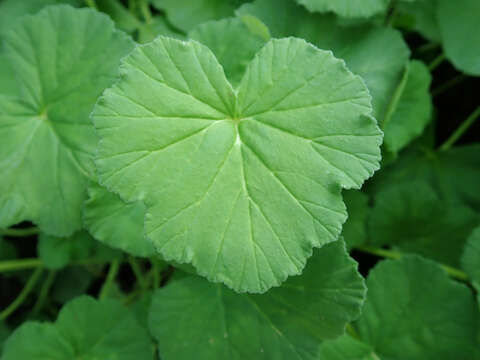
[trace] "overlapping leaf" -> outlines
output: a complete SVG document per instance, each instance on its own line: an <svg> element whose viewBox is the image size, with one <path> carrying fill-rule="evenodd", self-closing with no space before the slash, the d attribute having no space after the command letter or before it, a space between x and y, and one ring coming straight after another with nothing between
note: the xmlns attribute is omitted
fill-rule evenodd
<svg viewBox="0 0 480 360"><path fill-rule="evenodd" d="M386 11L391 0L295 0L299 3L303 5L312 12L333 12L341 16L346 17L356 18L369 17Z"/></svg>
<svg viewBox="0 0 480 360"><path fill-rule="evenodd" d="M49 323L27 322L20 326L10 337L5 344L2 360L70 360L74 359L91 360L153 360L153 348L146 330L139 325L132 314L118 302L111 300L98 301L85 296L76 299L64 306L60 312L57 321L53 324Z"/></svg>
<svg viewBox="0 0 480 360"><path fill-rule="evenodd" d="M470 278L477 292L477 299L480 306L480 227L476 227L468 239L465 248L461 261L462 267Z"/></svg>
<svg viewBox="0 0 480 360"><path fill-rule="evenodd" d="M161 37L152 43L135 49L125 60L122 67L123 79L101 98L92 116L101 139L97 161L100 181L127 201L143 200L147 206L146 233L164 259L192 263L200 274L213 281L221 281L238 291L262 292L284 281L287 276L300 273L312 249L336 240L347 215L340 194L341 188L358 188L378 167L381 134L371 114L369 93L361 79L348 71L343 62L305 42L294 38L270 41L250 63L237 91L228 82L220 65L208 48L196 42L184 42Z"/></svg>
<svg viewBox="0 0 480 360"><path fill-rule="evenodd" d="M360 340L354 340L348 337L326 342L321 345L319 359L324 360L376 359L405 360L430 360L475 359L475 350L479 344L476 334L479 315L471 292L467 286L449 279L445 271L432 262L413 255L396 261L389 260L381 262L370 273L367 280L368 294L361 318L354 324Z"/></svg>
<svg viewBox="0 0 480 360"><path fill-rule="evenodd" d="M220 284L212 284L198 277L187 276L175 281L157 292L154 296L149 320L151 332L158 341L160 352L164 360L205 359L267 359L271 360L284 359L296 360L315 359L318 345L322 341L342 334L346 323L356 318L359 314L365 292L362 279L355 268L355 264L345 251L343 241L340 240L316 251L301 277L292 277L279 288L272 289L264 295L237 294Z"/></svg>
<svg viewBox="0 0 480 360"><path fill-rule="evenodd" d="M125 35L115 30L111 21L105 16L88 9L79 10L66 6L48 7L36 16L25 17L5 37L6 53L17 76L16 81L18 89L12 89L13 96L0 96L0 136L3 140L0 150L0 227L6 227L22 220L32 220L48 233L60 236L68 235L81 228L81 206L86 196L86 180L92 177L94 171L92 157L95 152L97 141L89 115L98 97L106 87L112 84L116 78L119 59L132 49L134 43ZM14 98L20 91L22 96Z"/></svg>

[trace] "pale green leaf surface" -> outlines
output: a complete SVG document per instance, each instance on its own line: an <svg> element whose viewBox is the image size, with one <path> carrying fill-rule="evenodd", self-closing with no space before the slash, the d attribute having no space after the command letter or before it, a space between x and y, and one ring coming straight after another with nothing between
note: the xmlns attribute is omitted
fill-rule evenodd
<svg viewBox="0 0 480 360"><path fill-rule="evenodd" d="M361 317L355 324L361 339L372 347L378 358L384 360L438 360L471 359L474 350L478 345L475 332L478 314L472 293L468 287L449 278L445 271L436 263L414 256L408 256L398 260L387 260L380 263L371 271L367 279L368 295Z"/></svg>
<svg viewBox="0 0 480 360"><path fill-rule="evenodd" d="M437 14L437 18L440 31L443 49L446 56L458 70L470 75L476 76L480 76L480 37L478 28L479 24L480 8L480 1L476 0L463 0L459 1L443 0L438 0Z"/></svg>
<svg viewBox="0 0 480 360"><path fill-rule="evenodd" d="M66 6L48 7L35 16L24 17L5 37L5 48L17 75L18 89L23 93L20 99L0 95L0 137L4 140L0 149L0 220L0 226L5 227L22 220L30 220L38 224L44 232L60 236L68 235L81 228L81 207L86 195L86 182L94 173L92 157L95 152L97 140L89 116L98 96L116 79L119 59L132 49L134 43L125 35L115 30L112 23L106 16L88 9L79 10Z"/></svg>
<svg viewBox="0 0 480 360"><path fill-rule="evenodd" d="M185 32L192 30L196 26L202 23L212 20L216 20L233 15L237 2L232 0L197 0L193 1L189 0L152 0L153 5L157 8L165 12L169 21L177 28Z"/></svg>
<svg viewBox="0 0 480 360"><path fill-rule="evenodd" d="M374 199L375 203L369 218L369 241L377 246L388 245L393 245L407 252L414 252L454 266L458 266L466 239L473 229L480 221L479 215L468 207L460 205L452 205L441 199L432 187L424 182L412 182L408 184L398 185L394 184L389 188L377 194Z"/></svg>
<svg viewBox="0 0 480 360"><path fill-rule="evenodd" d="M8 58L5 54L0 41L0 96L3 94L8 94L12 95L12 91L13 91L17 88L16 81L14 73L13 68Z"/></svg>
<svg viewBox="0 0 480 360"><path fill-rule="evenodd" d="M269 38L263 38L260 33L255 31L255 28L248 27L254 17L250 16L250 23L240 17L223 19L218 21L204 23L195 28L189 33L189 37L205 45L212 51L223 68L227 79L234 85L238 85L244 73L247 66L255 55L266 42ZM258 26L264 26L257 18Z"/></svg>
<svg viewBox="0 0 480 360"><path fill-rule="evenodd" d="M368 206L368 196L362 192L357 190L349 190L343 192L343 199L346 205L348 216L342 230L342 237L344 238L348 248L352 248L356 246L364 244L367 240L367 223L368 215L370 210Z"/></svg>
<svg viewBox="0 0 480 360"><path fill-rule="evenodd" d="M379 151L382 135L371 116L370 97L363 82L347 70L343 62L305 42L294 38L270 41L255 57L248 67L238 90L234 91L217 60L208 48L194 41L186 42L160 37L152 43L137 48L125 59L121 69L124 79L104 93L92 115L101 140L96 163L101 183L119 194L126 201L143 200L147 206L146 233L164 259L192 263L201 275L212 281L223 282L238 291L263 292L285 280L287 276L300 273L312 249L337 239L346 216L340 188L358 188L378 167Z"/></svg>
<svg viewBox="0 0 480 360"><path fill-rule="evenodd" d="M362 77L366 83L372 96L373 114L381 124L385 115L387 107L400 79L410 54L408 47L399 32L393 29L384 27L380 28L367 25L360 26L342 27L334 16L308 13L305 9L289 0L257 0L252 3L244 5L236 11L240 15L250 14L257 17L268 26L273 37L295 36L303 38L322 49L331 50L336 57L344 59L352 72Z"/></svg>
<svg viewBox="0 0 480 360"><path fill-rule="evenodd" d="M477 292L477 299L480 306L480 227L476 227L468 239L461 259L461 264L463 269L469 276Z"/></svg>
<svg viewBox="0 0 480 360"><path fill-rule="evenodd" d="M344 331L346 323L358 317L366 290L362 279L356 270L356 264L346 253L343 242L340 240L316 251L301 276L291 278L280 287L272 289L263 295L237 294L220 284L214 284L198 277L188 276L172 282L154 294L149 320L151 332L159 343L159 350L165 360L181 360L194 358L199 360L222 359L245 359L294 360L314 359L320 341L341 335Z"/></svg>
<svg viewBox="0 0 480 360"><path fill-rule="evenodd" d="M317 360L378 360L380 359L373 351L370 346L346 334L333 340L329 340L324 342L320 345Z"/></svg>
<svg viewBox="0 0 480 360"><path fill-rule="evenodd" d="M96 239L112 247L120 249L129 253L135 256L142 256L146 257L154 255L156 253L152 244L144 235L144 220L146 209L144 204L140 201L130 203L126 203L116 194L110 192L98 184L91 182L88 188L89 198L85 204L83 219L85 227L92 235Z"/></svg>
<svg viewBox="0 0 480 360"><path fill-rule="evenodd" d="M109 300L98 301L86 296L82 296L65 305L60 312L57 320L54 324L30 322L25 323L16 330L6 342L2 360L70 360L74 359L91 360L153 360L153 348L146 330L139 325L132 314L117 301Z"/></svg>
<svg viewBox="0 0 480 360"><path fill-rule="evenodd" d="M69 264L74 261L89 259L95 259L109 261L121 256L119 252L108 247L96 241L85 231L78 231L71 236L66 238L56 237L42 233L40 234L37 249L38 255L48 269L59 269Z"/></svg>
<svg viewBox="0 0 480 360"><path fill-rule="evenodd" d="M310 12L332 12L342 17L357 18L369 17L386 11L391 0L295 0L300 4L304 5Z"/></svg>
<svg viewBox="0 0 480 360"><path fill-rule="evenodd" d="M382 124L382 129L384 132L384 142L387 149L392 152L396 153L407 145L415 138L421 134L431 119L432 115L432 102L429 90L431 82L431 75L426 65L419 61L413 60L407 66L404 76L397 90L398 94L391 102L385 118Z"/></svg>

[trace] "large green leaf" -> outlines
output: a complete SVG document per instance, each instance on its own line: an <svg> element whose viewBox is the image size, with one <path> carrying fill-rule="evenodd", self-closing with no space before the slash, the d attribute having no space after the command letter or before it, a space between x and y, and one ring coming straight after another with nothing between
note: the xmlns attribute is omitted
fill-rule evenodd
<svg viewBox="0 0 480 360"><path fill-rule="evenodd" d="M390 104L384 120L382 124L382 128L385 134L384 141L386 148L391 152L396 153L407 145L415 138L421 134L431 119L432 113L432 102L429 90L431 82L431 75L426 65L419 61L413 60L408 64L403 78Z"/></svg>
<svg viewBox="0 0 480 360"><path fill-rule="evenodd" d="M146 330L139 325L132 314L118 302L111 300L97 301L84 295L68 303L60 312L55 324L47 323L27 322L20 326L10 337L5 344L2 360L70 360L74 359L91 360L153 360L153 348Z"/></svg>
<svg viewBox="0 0 480 360"><path fill-rule="evenodd" d="M382 135L371 115L370 98L364 83L329 52L320 50L300 39L272 40L260 51L249 65L238 89L234 90L227 80L219 63L209 49L194 41L185 42L162 37L151 43L137 48L125 59L121 68L123 79L104 93L92 115L101 140L96 161L100 181L127 201L143 200L147 207L146 233L166 261L191 262L202 275L213 281L221 281L238 291L262 292L301 272L312 249L337 239L347 215L340 194L341 188L358 188L378 167L379 151Z"/></svg>
<svg viewBox="0 0 480 360"><path fill-rule="evenodd" d="M372 16L386 11L391 0L295 0L299 3L305 6L309 10L313 12L333 12L341 16L346 17L359 18Z"/></svg>
<svg viewBox="0 0 480 360"><path fill-rule="evenodd" d="M250 14L255 16L268 26L273 37L297 36L303 38L322 49L332 50L336 57L344 59L352 72L361 76L366 83L372 96L373 114L381 124L391 99L400 80L409 56L409 50L400 33L390 28L380 28L367 25L342 27L334 16L311 14L290 0L257 0L250 4L246 4L237 10L238 14Z"/></svg>
<svg viewBox="0 0 480 360"><path fill-rule="evenodd" d="M480 1L476 0L463 0L459 1L443 0L438 0L437 16L443 48L446 56L458 70L471 75L480 76L480 37L478 31L480 8Z"/></svg>
<svg viewBox="0 0 480 360"><path fill-rule="evenodd" d="M476 335L476 327L479 315L471 291L467 286L449 279L445 271L433 262L418 257L411 256L395 261L388 260L380 263L371 271L367 279L368 295L362 314L356 325L361 340L370 346L377 356L372 359L405 360L436 360L473 359L472 354L479 345ZM321 360L336 359L326 357Z"/></svg>
<svg viewBox="0 0 480 360"><path fill-rule="evenodd" d="M471 209L463 205L454 205L442 200L428 183L413 181L407 184L398 185L394 184L375 196L375 205L370 213L369 224L369 241L378 246L387 245L392 245L408 252L415 252L455 266L458 265L465 241L472 230L480 221L479 215Z"/></svg>
<svg viewBox="0 0 480 360"><path fill-rule="evenodd" d="M301 277L292 277L279 288L275 288L262 295L237 294L220 284L212 284L198 277L188 276L175 281L155 293L150 314L150 330L159 343L159 348L162 359L171 360L196 359L200 360L221 359L267 359L271 360L282 359L296 360L313 359L320 341L336 337L343 333L346 323L358 317L366 289L353 261L345 252L343 241L339 240L321 250L317 249Z"/></svg>
<svg viewBox="0 0 480 360"><path fill-rule="evenodd" d="M112 247L121 249L135 256L150 256L154 255L155 251L152 244L144 235L144 220L146 209L144 204L140 201L130 203L126 203L116 194L110 192L96 183L91 182L88 189L89 198L85 205L83 221L85 226L94 238Z"/></svg>
<svg viewBox="0 0 480 360"><path fill-rule="evenodd" d="M349 335L345 334L337 339L326 341L320 345L317 359L320 360L379 360L380 358L374 352L370 346L357 339L356 339Z"/></svg>
<svg viewBox="0 0 480 360"><path fill-rule="evenodd" d="M480 306L480 225L472 233L468 239L461 260L462 267L467 274L470 278L477 292L477 299Z"/></svg>
<svg viewBox="0 0 480 360"><path fill-rule="evenodd" d="M94 172L92 157L95 152L97 140L89 115L98 97L106 87L112 84L116 78L119 59L132 49L134 43L125 35L115 30L112 23L106 16L89 9L76 9L66 6L48 7L35 16L24 17L5 37L5 47L17 76L17 83L22 95L19 99L0 95L0 136L3 140L0 149L0 227L5 227L25 219L31 220L38 224L44 232L60 236L69 235L81 227L81 206L86 196L86 180L92 177ZM14 95L19 92L13 89Z"/></svg>
<svg viewBox="0 0 480 360"><path fill-rule="evenodd" d="M416 0L414 1L400 1L395 4L395 6L399 14L405 15L411 18L413 23L412 27L426 38L435 42L440 42L440 31L438 27L436 14L437 0Z"/></svg>
<svg viewBox="0 0 480 360"><path fill-rule="evenodd" d="M233 13L237 5L237 1L231 0L197 0L193 1L189 0L152 0L153 5L159 9L165 11L168 19L174 26L183 31L187 32L191 30L196 26L202 23L212 20L216 20L233 15Z"/></svg>
<svg viewBox="0 0 480 360"><path fill-rule="evenodd" d="M200 25L189 33L189 37L205 45L212 51L223 68L227 78L233 85L237 85L242 78L246 68L254 56L269 39L268 29L261 21L252 16L244 16L240 17L223 19L219 21L213 21Z"/></svg>

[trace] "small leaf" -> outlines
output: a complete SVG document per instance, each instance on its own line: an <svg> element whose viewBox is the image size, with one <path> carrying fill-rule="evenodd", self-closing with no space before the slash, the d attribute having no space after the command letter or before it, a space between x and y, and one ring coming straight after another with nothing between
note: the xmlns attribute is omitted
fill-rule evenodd
<svg viewBox="0 0 480 360"><path fill-rule="evenodd" d="M445 271L435 263L416 256L408 256L398 260L387 260L380 263L371 271L367 279L368 295L361 318L355 323L361 340L370 346L380 359L403 360L436 360L471 359L473 351L478 345L476 338L476 324L478 320L478 313L471 292L467 286L449 279Z"/></svg>
<svg viewBox="0 0 480 360"><path fill-rule="evenodd" d="M340 16L354 18L370 17L377 14L385 12L391 0L295 0L300 4L304 5L310 12L333 12Z"/></svg>
<svg viewBox="0 0 480 360"><path fill-rule="evenodd" d="M390 107L382 124L382 128L385 135L384 140L386 148L390 151L396 153L407 145L415 138L421 134L431 119L432 113L432 102L429 90L431 82L431 76L427 67L420 61L413 60L408 65L405 72L404 78L401 82L393 99L390 103Z"/></svg>
<svg viewBox="0 0 480 360"><path fill-rule="evenodd" d="M198 25L211 20L216 20L233 15L233 13L236 7L235 1L229 0L196 0L193 2L190 0L152 0L153 5L158 9L165 11L168 19L173 25L184 32L188 32Z"/></svg>
<svg viewBox="0 0 480 360"><path fill-rule="evenodd" d="M138 325L133 315L117 301L111 300L98 301L86 296L82 296L65 305L60 312L56 324L47 323L27 322L20 326L10 337L5 344L2 360L70 360L74 359L91 360L153 360L153 348L146 330Z"/></svg>
<svg viewBox="0 0 480 360"><path fill-rule="evenodd" d="M370 98L364 83L331 54L295 38L270 41L249 64L237 93L228 82L220 65L208 48L194 41L186 42L160 37L152 43L136 48L124 61L122 67L123 79L104 93L93 113L94 122L101 139L96 161L100 182L127 201L143 200L147 208L145 232L166 261L191 262L200 274L212 281L223 282L237 291L262 292L283 282L287 276L300 273L312 249L337 239L346 216L340 188L358 188L378 167L382 135L371 115Z"/></svg>
<svg viewBox="0 0 480 360"><path fill-rule="evenodd" d="M222 66L229 81L234 85L238 85L243 75L248 64L268 39L263 38L256 29L249 26L255 18L250 16L247 21L251 23L247 23L241 18L233 18L223 19L219 21L205 23L195 28L189 33L189 37L207 46L215 55L217 59ZM257 18L258 26L264 26Z"/></svg>
<svg viewBox="0 0 480 360"><path fill-rule="evenodd" d="M367 230L366 225L369 212L368 201L368 196L360 191L356 190L343 191L343 199L346 205L348 216L342 230L342 237L344 238L348 248L352 248L356 246L364 244L367 240Z"/></svg>
<svg viewBox="0 0 480 360"><path fill-rule="evenodd" d="M458 70L470 75L476 76L480 76L480 43L478 33L478 17L480 13L480 1L476 0L462 0L460 3L449 0L438 0L437 17L441 35L442 45L446 56Z"/></svg>
<svg viewBox="0 0 480 360"><path fill-rule="evenodd" d="M124 202L118 195L110 192L101 186L93 182L88 186L89 199L85 202L84 216L83 218L86 229L91 233L94 238L112 247L120 249L129 253L135 256L141 256L148 257L156 253L151 242L145 238L143 224L146 211L145 205L140 201L129 203Z"/></svg>
<svg viewBox="0 0 480 360"><path fill-rule="evenodd" d="M461 263L463 270L467 273L476 289L478 302L480 307L480 226L474 229L474 230L468 239L461 259Z"/></svg>
<svg viewBox="0 0 480 360"><path fill-rule="evenodd" d="M13 89L13 97L0 95L0 136L3 140L0 149L0 226L5 227L22 220L30 220L38 224L42 231L55 236L68 236L81 227L81 207L86 195L87 179L92 178L94 171L92 157L95 152L97 140L89 115L98 97L106 87L112 84L116 78L119 59L133 48L133 42L126 35L115 30L112 23L106 16L89 9L76 9L66 6L55 6L47 8L34 16L28 16L19 21L5 37L5 54L9 56L17 77L18 89ZM15 99L20 90L23 96Z"/></svg>
<svg viewBox="0 0 480 360"><path fill-rule="evenodd" d="M160 353L165 360L203 359L267 359L271 360L284 359L296 360L303 359L313 359L320 341L342 335L347 322L353 320L359 315L366 289L353 261L346 253L343 242L340 240L316 251L301 277L291 278L279 288L275 288L263 295L237 294L220 284L212 284L198 277L187 276L174 281L154 294L149 320L151 333L158 340Z"/></svg>

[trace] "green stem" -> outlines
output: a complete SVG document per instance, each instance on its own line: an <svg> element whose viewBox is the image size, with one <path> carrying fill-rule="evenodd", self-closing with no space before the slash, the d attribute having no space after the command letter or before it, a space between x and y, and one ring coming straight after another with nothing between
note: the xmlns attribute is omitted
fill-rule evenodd
<svg viewBox="0 0 480 360"><path fill-rule="evenodd" d="M91 8L96 9L97 9L97 6L95 0L85 0L86 5Z"/></svg>
<svg viewBox="0 0 480 360"><path fill-rule="evenodd" d="M128 259L128 261L134 273L138 283L141 289L144 290L148 288L148 285L145 280L140 265L137 260L133 257L131 255Z"/></svg>
<svg viewBox="0 0 480 360"><path fill-rule="evenodd" d="M400 251L391 250L376 248L368 246L358 246L354 248L359 251L385 258L394 259L399 259L406 255ZM468 279L468 275L460 270L444 264L439 264L450 276L460 280L467 281Z"/></svg>
<svg viewBox="0 0 480 360"><path fill-rule="evenodd" d="M120 261L117 259L111 262L108 274L100 292L99 297L100 300L105 299L108 295L109 292L112 284L114 282L118 272L120 265Z"/></svg>
<svg viewBox="0 0 480 360"><path fill-rule="evenodd" d="M38 258L26 258L24 259L11 260L1 261L0 264L0 273L30 269L45 266L42 260ZM104 261L100 261L97 259L86 259L84 260L76 261L71 263L70 265L95 265L93 264L101 265L105 263Z"/></svg>
<svg viewBox="0 0 480 360"><path fill-rule="evenodd" d="M51 269L48 273L47 277L43 283L41 288L40 291L39 296L32 310L33 314L38 314L42 309L44 305L50 290L50 289L54 282L56 274L56 271L52 270Z"/></svg>
<svg viewBox="0 0 480 360"><path fill-rule="evenodd" d="M33 289L39 278L43 270L43 269L39 267L33 273L30 277L22 290L15 300L5 309L0 313L0 321L7 319L12 313L20 307L27 298L30 293Z"/></svg>
<svg viewBox="0 0 480 360"><path fill-rule="evenodd" d="M33 235L37 235L40 231L37 227L31 227L29 228L13 228L0 230L0 235L2 235L10 237L25 237Z"/></svg>
<svg viewBox="0 0 480 360"><path fill-rule="evenodd" d="M403 73L402 77L391 98L388 104L387 109L385 115L381 124L381 129L385 129L387 124L390 120L397 107L406 85L409 74L410 67L406 66Z"/></svg>
<svg viewBox="0 0 480 360"><path fill-rule="evenodd" d="M428 65L429 70L432 72L445 60L445 55L442 53L441 53L436 57L434 58L432 62Z"/></svg>
<svg viewBox="0 0 480 360"><path fill-rule="evenodd" d="M480 115L480 106L475 109L473 113L469 115L467 119L462 122L462 123L455 131L439 148L440 151L444 151L449 150L454 143L461 137L478 118Z"/></svg>
<svg viewBox="0 0 480 360"><path fill-rule="evenodd" d="M460 74L434 89L431 91L433 97L435 97L439 95L454 86L460 83L468 77L464 74Z"/></svg>
<svg viewBox="0 0 480 360"><path fill-rule="evenodd" d="M145 0L139 0L139 6L143 16L146 23L146 24L150 24L152 21L152 15L147 1Z"/></svg>
<svg viewBox="0 0 480 360"><path fill-rule="evenodd" d="M423 53L436 49L440 47L440 43L429 42L417 48L416 51L419 53Z"/></svg>

